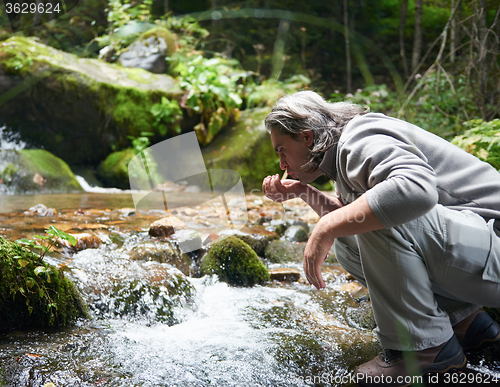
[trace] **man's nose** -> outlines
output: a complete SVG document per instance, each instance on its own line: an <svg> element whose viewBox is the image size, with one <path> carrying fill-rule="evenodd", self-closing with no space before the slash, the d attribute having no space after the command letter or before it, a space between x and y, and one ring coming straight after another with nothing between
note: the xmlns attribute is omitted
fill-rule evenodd
<svg viewBox="0 0 500 387"><path fill-rule="evenodd" d="M288 167L288 165L284 159L280 157L280 167L282 170L286 170Z"/></svg>

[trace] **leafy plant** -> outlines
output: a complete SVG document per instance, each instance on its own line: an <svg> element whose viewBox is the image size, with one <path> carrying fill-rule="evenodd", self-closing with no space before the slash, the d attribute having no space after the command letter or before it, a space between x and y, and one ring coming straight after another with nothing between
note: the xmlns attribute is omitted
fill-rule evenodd
<svg viewBox="0 0 500 387"><path fill-rule="evenodd" d="M146 132L142 131L138 137L132 136L130 135L126 137L130 139L135 153L138 154L149 147L150 143L150 141L149 137L153 136L155 134L151 132Z"/></svg>
<svg viewBox="0 0 500 387"><path fill-rule="evenodd" d="M26 298L26 305L30 315L34 308L33 303L36 297L46 306L46 310L50 317L49 324L53 323L55 319L55 315L58 305L51 294L55 293L58 296L57 292L50 287L54 279L54 275L58 271L42 260L48 251L54 246L58 239L67 240L71 245L76 245L76 239L72 236L52 226L46 230L46 235L34 235L32 239L20 239L16 241L10 246L19 246L19 248L8 247L8 242L1 238L0 252L3 260L2 264L3 268L2 274L5 280L9 280L9 275L15 277L15 281L10 281L9 285L11 294L15 297L17 292ZM59 271L59 277L64 275ZM40 253L36 254L32 251L37 251Z"/></svg>
<svg viewBox="0 0 500 387"><path fill-rule="evenodd" d="M219 58L207 59L200 55L186 61L180 61L175 67L174 71L181 78L180 85L185 91L181 104L190 111L201 114L200 122L194 128L201 143L205 144L210 142L214 135L233 118L237 119L239 115L239 109L243 101L239 93L243 92L243 84L237 82L246 78L246 73L237 69L240 62Z"/></svg>
<svg viewBox="0 0 500 387"><path fill-rule="evenodd" d="M473 102L473 97L465 75L453 76L443 72L439 74L433 71L425 75L418 90L406 105L401 113L406 119L427 130L449 139L455 135L461 128L461 123L475 116L478 112L477 106Z"/></svg>
<svg viewBox="0 0 500 387"><path fill-rule="evenodd" d="M173 130L176 134L180 134L181 131L180 122L182 118L182 112L177 101L173 100L169 101L166 97L162 97L161 102L153 105L150 110L156 120L152 126L157 129L160 135L164 136L167 134L169 125L172 125Z"/></svg>
<svg viewBox="0 0 500 387"><path fill-rule="evenodd" d="M107 18L112 32L132 22L149 22L151 15L150 11L153 0L143 0L142 2L138 2L131 0L108 0L108 14Z"/></svg>
<svg viewBox="0 0 500 387"><path fill-rule="evenodd" d="M500 119L495 119L488 122L478 119L464 122L464 127L469 128L463 134L455 137L451 142L454 144L484 161L489 163L495 168L500 171Z"/></svg>

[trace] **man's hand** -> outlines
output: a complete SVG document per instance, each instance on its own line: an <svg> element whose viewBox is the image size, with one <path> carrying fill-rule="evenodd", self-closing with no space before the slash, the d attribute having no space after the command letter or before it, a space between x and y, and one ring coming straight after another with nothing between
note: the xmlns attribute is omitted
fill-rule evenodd
<svg viewBox="0 0 500 387"><path fill-rule="evenodd" d="M323 280L321 272L321 267L334 241L334 239L329 231L328 220L322 217L314 228L308 241L304 253L304 259L303 266L307 280L319 290L326 286Z"/></svg>
<svg viewBox="0 0 500 387"><path fill-rule="evenodd" d="M307 191L307 186L302 185L299 180L294 180L288 179L281 181L279 175L275 175L273 176L268 176L264 179L263 184L263 191L266 197L278 203L279 203L305 195Z"/></svg>
<svg viewBox="0 0 500 387"><path fill-rule="evenodd" d="M304 255L304 269L307 279L318 289L324 288L325 284L322 278L321 271L321 267L335 239L336 238L364 233L383 229L384 225L377 218L369 206L365 195L361 195L358 199L351 203L327 214L322 217L315 227L307 243Z"/></svg>

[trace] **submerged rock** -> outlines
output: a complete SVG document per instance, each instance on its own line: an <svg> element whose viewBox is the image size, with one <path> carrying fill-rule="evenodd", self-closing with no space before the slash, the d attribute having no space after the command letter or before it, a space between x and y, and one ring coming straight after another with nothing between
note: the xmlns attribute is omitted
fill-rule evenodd
<svg viewBox="0 0 500 387"><path fill-rule="evenodd" d="M273 263L294 262L300 262L303 260L305 245L305 243L291 243L290 241L278 240L274 240L269 243L265 250L265 258Z"/></svg>
<svg viewBox="0 0 500 387"><path fill-rule="evenodd" d="M201 264L201 270L203 274L217 274L220 280L236 286L251 286L265 282L270 279L268 270L248 244L234 236L229 236L216 241L210 248L209 252L203 257Z"/></svg>
<svg viewBox="0 0 500 387"><path fill-rule="evenodd" d="M290 268L277 268L269 271L270 276L271 280L283 281L290 282L295 282L299 280L300 278L300 272L298 269Z"/></svg>
<svg viewBox="0 0 500 387"><path fill-rule="evenodd" d="M304 242L308 240L308 227L307 229L300 225L292 225L286 230L284 235L285 239L289 240L293 242Z"/></svg>
<svg viewBox="0 0 500 387"><path fill-rule="evenodd" d="M27 328L39 328L55 326L68 326L79 317L89 317L87 307L80 294L71 281L64 276L63 272L48 264L38 255L30 251L26 248L16 243L8 241L0 236L0 330Z"/></svg>

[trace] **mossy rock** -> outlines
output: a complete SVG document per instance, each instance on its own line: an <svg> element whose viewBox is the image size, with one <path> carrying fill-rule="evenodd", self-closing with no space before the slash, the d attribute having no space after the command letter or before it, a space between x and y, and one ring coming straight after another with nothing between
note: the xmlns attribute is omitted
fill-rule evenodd
<svg viewBox="0 0 500 387"><path fill-rule="evenodd" d="M204 274L216 274L220 280L236 286L252 286L256 284L261 284L270 279L268 270L255 253L250 246L235 236L229 236L216 241L211 247L209 251L203 258L201 264L201 272Z"/></svg>
<svg viewBox="0 0 500 387"><path fill-rule="evenodd" d="M72 165L98 165L113 149L122 149L130 144L129 135L137 137L146 129L150 131L155 120L150 108L163 97L180 100L183 95L176 80L166 74L154 74L141 69L124 67L96 59L81 58L45 45L34 39L18 36L14 36L0 43L0 94L2 98L0 114L5 124L16 129L24 140L36 147L43 147Z"/></svg>
<svg viewBox="0 0 500 387"><path fill-rule="evenodd" d="M189 276L194 270L192 267L192 261L189 255L182 253L179 247L178 247L172 242L168 240L164 241L160 240L152 240L139 243L129 252L129 257L134 260L153 261L161 263L166 263L180 270L185 275Z"/></svg>
<svg viewBox="0 0 500 387"><path fill-rule="evenodd" d="M255 252L259 257L265 257L265 249L269 243L273 240L277 239L277 235L262 235L257 234L253 235L233 235L240 239L249 245Z"/></svg>
<svg viewBox="0 0 500 387"><path fill-rule="evenodd" d="M283 240L274 240L269 243L265 250L265 258L274 263L298 262L302 262L303 260L306 243L293 243L289 241Z"/></svg>
<svg viewBox="0 0 500 387"><path fill-rule="evenodd" d="M300 225L293 225L288 228L287 229L284 234L284 238L293 242L303 242L307 241L309 237L308 232L308 227L306 228Z"/></svg>
<svg viewBox="0 0 500 387"><path fill-rule="evenodd" d="M285 263L290 262L299 263L303 261L306 242L293 242L286 240L272 240L267 246L264 253L266 259L273 263ZM333 252L333 248L331 248L330 252L327 256L325 263L335 263L336 259Z"/></svg>
<svg viewBox="0 0 500 387"><path fill-rule="evenodd" d="M271 109L266 108L257 108L243 111L237 123L233 126L222 129L208 146L202 148L202 153L208 169L230 169L236 171L240 174L245 191L262 190L262 181L265 176L282 172L279 166L279 159L273 147L269 133L265 130L264 123L265 118ZM220 185L219 181L211 181L214 186Z"/></svg>
<svg viewBox="0 0 500 387"><path fill-rule="evenodd" d="M100 181L106 186L124 189L130 189L130 185L128 171L128 164L132 158L136 155L134 150L131 147L123 150L111 153L98 167L97 174Z"/></svg>
<svg viewBox="0 0 500 387"><path fill-rule="evenodd" d="M194 288L186 277L179 275L173 275L161 283L155 284L145 280L132 279L117 281L113 283L112 288L103 292L91 307L96 315L100 315L113 317L117 316L130 318L140 320L146 320L150 322L161 322L171 326L180 322L176 315L176 310L183 307L192 302L192 298L194 293Z"/></svg>
<svg viewBox="0 0 500 387"><path fill-rule="evenodd" d="M26 149L17 151L11 150L0 150L1 159L8 160L3 170L0 170L0 177L3 181L7 190L13 193L24 192L68 192L83 191L70 167L64 161L43 149Z"/></svg>
<svg viewBox="0 0 500 387"><path fill-rule="evenodd" d="M77 319L82 317L89 318L87 307L80 294L71 281L64 276L63 272L48 264L38 255L28 250L23 246L0 237L0 330L28 328L40 328L56 326L68 326Z"/></svg>

